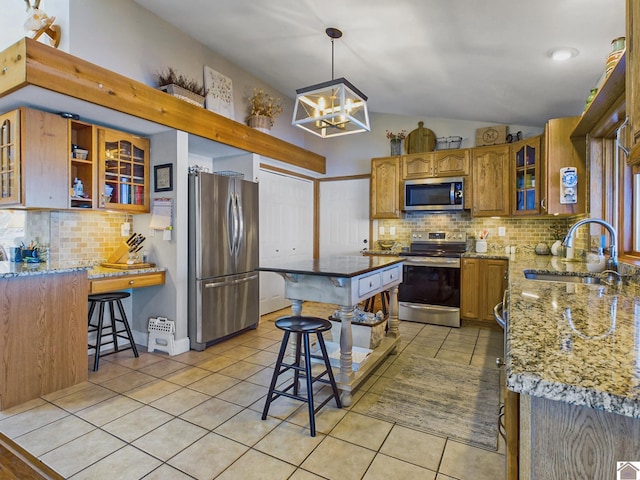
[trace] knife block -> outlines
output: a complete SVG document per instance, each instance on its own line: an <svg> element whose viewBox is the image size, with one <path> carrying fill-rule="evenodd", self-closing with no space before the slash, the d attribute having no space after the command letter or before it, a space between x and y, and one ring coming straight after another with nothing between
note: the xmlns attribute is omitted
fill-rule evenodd
<svg viewBox="0 0 640 480"><path fill-rule="evenodd" d="M126 243L122 243L111 255L107 260L107 263L115 264L118 263L126 263L128 260L128 256L130 247Z"/></svg>

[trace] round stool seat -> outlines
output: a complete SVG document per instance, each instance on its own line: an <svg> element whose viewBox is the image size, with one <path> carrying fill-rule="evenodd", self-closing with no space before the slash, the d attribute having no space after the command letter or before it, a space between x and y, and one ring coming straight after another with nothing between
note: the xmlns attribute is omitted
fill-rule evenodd
<svg viewBox="0 0 640 480"><path fill-rule="evenodd" d="M316 333L331 330L332 326L330 321L318 317L304 316L289 316L287 317L283 317L275 321L275 326L282 330L298 333Z"/></svg>
<svg viewBox="0 0 640 480"><path fill-rule="evenodd" d="M108 292L110 293L91 294L87 297L89 301L97 301L101 302L110 301L121 300L130 296L130 292Z"/></svg>

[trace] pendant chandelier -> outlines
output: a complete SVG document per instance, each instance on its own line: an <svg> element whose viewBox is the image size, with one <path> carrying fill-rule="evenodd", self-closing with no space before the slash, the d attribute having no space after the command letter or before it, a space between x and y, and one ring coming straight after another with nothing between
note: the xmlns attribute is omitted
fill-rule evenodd
<svg viewBox="0 0 640 480"><path fill-rule="evenodd" d="M331 38L332 64L332 80L296 90L297 94L294 109L292 124L323 138L332 137L354 133L370 131L370 127L367 106L367 97L359 90L344 78L334 79L334 40L342 36L342 32L335 28L326 28L326 34Z"/></svg>

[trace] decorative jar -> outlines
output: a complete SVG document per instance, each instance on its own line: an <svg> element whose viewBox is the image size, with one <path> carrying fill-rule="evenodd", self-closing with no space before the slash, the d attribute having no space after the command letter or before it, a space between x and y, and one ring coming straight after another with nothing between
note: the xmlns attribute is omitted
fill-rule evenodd
<svg viewBox="0 0 640 480"><path fill-rule="evenodd" d="M397 156L401 155L402 149L401 151L402 140L400 139L391 139L390 142L390 152L391 156Z"/></svg>

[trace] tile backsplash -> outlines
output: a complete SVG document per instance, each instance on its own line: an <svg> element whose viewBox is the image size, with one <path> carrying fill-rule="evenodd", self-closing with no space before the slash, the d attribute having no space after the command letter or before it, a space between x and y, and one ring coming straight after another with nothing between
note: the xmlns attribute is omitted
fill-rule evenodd
<svg viewBox="0 0 640 480"><path fill-rule="evenodd" d="M432 231L441 231L465 235L469 242L471 250L476 233L486 229L490 233L487 239L488 251L504 251L504 246L514 246L521 251L533 251L538 243L543 242L550 246L555 241L554 230L562 231L562 239L571 225L585 216L581 215L570 217L503 218L473 218L468 211L452 213L432 213L414 212L406 213L403 219L378 220L378 227L384 227L385 235L373 235L379 240L388 240L397 242L402 246L408 246L410 242L410 233L415 230ZM583 227L578 230L574 247L581 250L587 250L588 227ZM498 236L498 227L505 227L505 236ZM390 227L395 227L395 236L390 235Z"/></svg>
<svg viewBox="0 0 640 480"><path fill-rule="evenodd" d="M125 222L132 222L132 214L109 212L39 211L29 211L26 216L25 227L25 241L35 240L47 250L50 262L77 262L80 264L104 262L123 240L121 234L121 224Z"/></svg>

